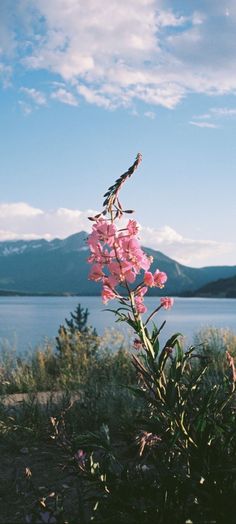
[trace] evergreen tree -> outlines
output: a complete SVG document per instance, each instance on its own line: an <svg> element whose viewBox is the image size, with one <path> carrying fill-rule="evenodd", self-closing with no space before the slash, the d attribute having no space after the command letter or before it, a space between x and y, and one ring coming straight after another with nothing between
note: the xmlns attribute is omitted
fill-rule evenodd
<svg viewBox="0 0 236 524"><path fill-rule="evenodd" d="M70 313L71 317L69 320L65 318L65 322L67 327L66 329L73 333L78 330L81 333L90 333L96 336L97 334L96 330L90 326L87 325L88 321L89 312L87 308L85 310L79 303L74 313L72 312Z"/></svg>
<svg viewBox="0 0 236 524"><path fill-rule="evenodd" d="M68 377L71 381L71 386L74 381L77 385L79 377L79 382L83 382L83 378L87 375L90 366L92 366L98 355L99 342L99 338L95 329L91 326L87 325L89 313L87 307L85 310L79 303L76 309L73 313L70 313L71 317L69 320L65 319L65 325L60 325L56 339L57 361L61 376L65 375L67 384L68 382Z"/></svg>

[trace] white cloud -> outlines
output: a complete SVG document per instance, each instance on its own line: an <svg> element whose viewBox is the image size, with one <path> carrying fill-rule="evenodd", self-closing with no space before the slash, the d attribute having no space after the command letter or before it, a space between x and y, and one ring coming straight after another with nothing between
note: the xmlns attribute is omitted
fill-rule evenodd
<svg viewBox="0 0 236 524"><path fill-rule="evenodd" d="M235 117L236 115L236 108L219 107L217 108L211 108L212 117L213 116L223 118L231 117Z"/></svg>
<svg viewBox="0 0 236 524"><path fill-rule="evenodd" d="M193 116L194 121L197 120L206 120L218 118L228 118L235 117L236 115L236 108L234 107L231 108L227 107L212 107L214 108L210 108L208 113L201 114Z"/></svg>
<svg viewBox="0 0 236 524"><path fill-rule="evenodd" d="M153 120L157 117L156 116L155 112L151 111L148 111L144 113L144 117L145 116L150 119Z"/></svg>
<svg viewBox="0 0 236 524"><path fill-rule="evenodd" d="M2 219L15 218L23 217L28 218L41 215L44 213L41 209L35 208L24 202L19 202L17 203L0 203L0 218Z"/></svg>
<svg viewBox="0 0 236 524"><path fill-rule="evenodd" d="M40 106L45 105L46 105L46 96L41 91L37 90L34 88L21 87L20 89L20 93L21 92L31 99L35 104Z"/></svg>
<svg viewBox="0 0 236 524"><path fill-rule="evenodd" d="M60 208L55 212L57 216L67 220L72 220L81 218L83 216L83 212L78 210L73 210L66 208Z"/></svg>
<svg viewBox="0 0 236 524"><path fill-rule="evenodd" d="M4 230L0 229L0 241L12 241L21 239L22 240L35 240L40 239L43 237L42 236L34 234L22 234L16 233L12 231ZM45 235L44 238L48 240L52 239L51 238L50 235Z"/></svg>
<svg viewBox="0 0 236 524"><path fill-rule="evenodd" d="M32 110L32 106L31 106L24 101L20 100L19 99L18 103L24 115L26 115L26 116L31 114L33 109Z"/></svg>
<svg viewBox="0 0 236 524"><path fill-rule="evenodd" d="M159 11L156 17L156 20L157 26L164 27L178 27L184 25L188 20L188 18L183 16L176 16L173 12L172 10L161 10L163 11Z"/></svg>
<svg viewBox="0 0 236 524"><path fill-rule="evenodd" d="M6 88L10 86L11 85L11 81L12 69L10 66L6 66L5 64L0 62L0 80L4 88ZM0 54L1 56L1 52Z"/></svg>
<svg viewBox="0 0 236 524"><path fill-rule="evenodd" d="M204 128L215 129L219 128L219 126L215 124L210 122L200 121L194 122L196 121L190 121L189 123L194 126L201 128Z"/></svg>
<svg viewBox="0 0 236 524"><path fill-rule="evenodd" d="M77 89L78 89L78 93L83 96L86 101L87 102L91 104L96 104L97 106L104 107L107 109L114 107L114 102L112 102L107 98L101 94L100 94L98 90L96 90L89 88L84 85L80 85Z"/></svg>
<svg viewBox="0 0 236 524"><path fill-rule="evenodd" d="M156 230L150 227L144 227L140 226L140 238L143 244L155 249L159 249L161 245L169 245L175 242L182 242L182 236L169 226L165 226L161 229Z"/></svg>
<svg viewBox="0 0 236 524"><path fill-rule="evenodd" d="M62 103L73 106L78 106L78 102L73 94L64 88L62 87L61 87L55 91L51 94L51 98L57 100Z"/></svg>
<svg viewBox="0 0 236 524"><path fill-rule="evenodd" d="M0 204L0 215L1 221L0 240L33 239L44 238L48 240L55 238L64 238L79 231L90 232L92 224L87 218L96 214L96 211L91 209L83 211L76 209L60 208L49 211L42 211L41 209L35 208L25 203ZM224 242L218 242L211 240L202 240L186 238L170 226L167 225L158 229L141 226L139 237L142 245L161 251L172 258L184 264L193 266L214 265L224 263L231 257L235 261L236 251L236 244ZM122 220L121 227L125 227L125 221Z"/></svg>
<svg viewBox="0 0 236 524"><path fill-rule="evenodd" d="M236 94L236 43L235 36L236 14L236 5L234 0L222 0L218 3L208 0L200 4L201 8L196 12L193 4L178 6L169 0L110 0L105 4L100 0L25 0L15 9L15 3L9 0L3 14L1 25L5 28L0 39L0 46L3 58L1 62L5 68L14 54L23 68L45 70L51 75L51 80L62 80L65 86L53 93L52 97L71 105L76 105L76 97L71 92L71 86L88 102L108 109L131 105L137 100L173 109L188 93L203 93L212 95ZM37 104L36 93L28 93Z"/></svg>
<svg viewBox="0 0 236 524"><path fill-rule="evenodd" d="M172 258L183 264L195 266L212 264L215 265L219 263L215 260L227 259L228 254L236 253L236 244L228 242L219 242L211 240L199 240L186 238L169 226L165 226L160 229L155 229L148 227L141 227L140 238L143 245L161 251Z"/></svg>
<svg viewBox="0 0 236 524"><path fill-rule="evenodd" d="M44 211L29 205L23 202L18 203L4 203L0 204L0 215L2 235L4 239L8 238L12 239L19 238L42 238L51 239L57 237L63 238L78 231L82 230L89 231L91 227L91 223L87 217L97 213L93 210L83 211L64 208L60 208L48 211Z"/></svg>
<svg viewBox="0 0 236 524"><path fill-rule="evenodd" d="M212 114L210 113L203 113L205 114L195 115L193 117L194 121L197 120L204 120L208 119L207 120L212 118Z"/></svg>

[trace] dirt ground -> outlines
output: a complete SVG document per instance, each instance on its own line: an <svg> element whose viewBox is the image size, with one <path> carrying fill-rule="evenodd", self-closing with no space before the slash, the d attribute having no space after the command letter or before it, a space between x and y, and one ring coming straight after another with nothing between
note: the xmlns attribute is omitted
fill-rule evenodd
<svg viewBox="0 0 236 524"><path fill-rule="evenodd" d="M45 406L49 403L57 405L61 401L62 401L65 394L63 391L57 391L53 392L49 391L28 394L30 393L18 393L5 395L1 395L0 398L1 404L6 407L16 407L23 402L28 402L33 395L36 399L41 406ZM76 392L76 393L71 392L70 397L71 401L73 402L79 399L80 395Z"/></svg>
<svg viewBox="0 0 236 524"><path fill-rule="evenodd" d="M43 522L54 523L74 523L77 515L77 479L72 467L68 463L67 458L63 451L57 447L54 441L38 445L16 449L11 446L0 444L0 461L1 465L0 474L0 524L19 524L35 522L39 523Z"/></svg>
<svg viewBox="0 0 236 524"><path fill-rule="evenodd" d="M53 440L47 428L44 436L31 434L28 441L24 437L24 428L21 436L17 436L12 439L7 435L5 439L2 430L0 441L0 524L39 524L43 523L54 524L78 524L78 477L75 470L76 465L71 460L62 447L58 446L57 442ZM8 415L14 417L21 405L29 400L29 395L25 394L7 395L1 398L1 403ZM58 392L52 397L51 393L37 393L37 401L41 407L46 406L48 402L57 404L63 395Z"/></svg>

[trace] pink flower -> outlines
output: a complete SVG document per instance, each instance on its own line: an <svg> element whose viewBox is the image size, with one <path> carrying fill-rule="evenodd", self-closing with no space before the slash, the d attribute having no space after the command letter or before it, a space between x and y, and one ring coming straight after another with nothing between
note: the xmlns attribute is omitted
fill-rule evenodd
<svg viewBox="0 0 236 524"><path fill-rule="evenodd" d="M136 276L134 272L130 270L129 270L124 273L124 280L125 280L129 283L133 283L135 280Z"/></svg>
<svg viewBox="0 0 236 524"><path fill-rule="evenodd" d="M146 254L142 250L137 239L133 237L120 235L117 240L118 240L117 245L116 252L112 253L113 256L118 256L122 260L130 261L136 274L139 274L140 269L148 270L150 266L150 261Z"/></svg>
<svg viewBox="0 0 236 524"><path fill-rule="evenodd" d="M150 268L151 262L151 258L149 258L141 249L141 256L139 257L138 258L140 268L146 271Z"/></svg>
<svg viewBox="0 0 236 524"><path fill-rule="evenodd" d="M147 309L147 307L145 306L143 302L143 298L141 296L137 296L136 298L135 296L135 304L137 311L137 312L141 314L146 313Z"/></svg>
<svg viewBox="0 0 236 524"><path fill-rule="evenodd" d="M136 236L134 235L138 234L139 230L139 226L135 220L129 220L127 225L127 229L128 231L130 236Z"/></svg>
<svg viewBox="0 0 236 524"><path fill-rule="evenodd" d="M98 262L102 264L107 265L112 259L111 254L108 249L105 249L101 254L100 258L98 258Z"/></svg>
<svg viewBox="0 0 236 524"><path fill-rule="evenodd" d="M89 246L91 254L88 260L89 263L92 263L96 261L101 255L102 251L102 247L100 243L98 241L96 237L91 234L88 239L87 242Z"/></svg>
<svg viewBox="0 0 236 524"><path fill-rule="evenodd" d="M115 276L118 280L118 282L122 282L126 280L128 282L133 283L135 279L135 274L132 270L132 266L130 262L126 261L122 261L120 262L112 262L108 264L108 268L111 274L111 275Z"/></svg>
<svg viewBox="0 0 236 524"><path fill-rule="evenodd" d="M147 293L148 289L147 287L141 287L137 289L135 293L136 293L136 296L142 297Z"/></svg>
<svg viewBox="0 0 236 524"><path fill-rule="evenodd" d="M160 302L162 307L167 310L168 309L169 309L173 306L174 300L173 298L169 297L161 297Z"/></svg>
<svg viewBox="0 0 236 524"><path fill-rule="evenodd" d="M116 227L113 223L109 223L103 219L99 219L93 226L93 232L91 236L93 235L96 237L97 235L98 240L99 240L110 245L110 246L113 245L114 241L114 237L116 233Z"/></svg>
<svg viewBox="0 0 236 524"><path fill-rule="evenodd" d="M104 265L108 264L112 259L111 254L108 249L105 249L103 252L101 244L98 242L99 243L95 246L90 246L91 254L87 261L90 263L94 263L94 262L99 264Z"/></svg>
<svg viewBox="0 0 236 524"><path fill-rule="evenodd" d="M116 292L112 290L109 286L105 285L104 284L102 291L102 302L106 304L109 300L113 299L117 296Z"/></svg>
<svg viewBox="0 0 236 524"><path fill-rule="evenodd" d="M107 285L112 289L119 284L119 278L117 276L113 275L109 275L108 277L104 277L103 280L103 284L106 285Z"/></svg>
<svg viewBox="0 0 236 524"><path fill-rule="evenodd" d="M103 278L104 274L102 270L102 266L99 264L94 264L92 267L88 277L89 279L97 282Z"/></svg>
<svg viewBox="0 0 236 524"><path fill-rule="evenodd" d="M121 298L116 290L116 286L123 283L134 283L137 275L144 269L144 275L143 284L137 286L135 292L135 305L137 312L141 314L147 311L143 298L149 288L154 286L162 288L167 280L167 274L157 269L154 274L149 269L154 258L147 256L142 249L136 237L139 230L138 223L134 220L129 220L127 224L126 229L118 230L112 220L105 220L101 215L96 217L92 232L88 238L88 245L90 249L90 256L88 261L93 264L88 278L97 282L102 280L103 285L102 292L102 299L105 304L110 300L116 298ZM169 309L173 305L173 300L166 297L161 299L161 304L165 309Z"/></svg>
<svg viewBox="0 0 236 524"><path fill-rule="evenodd" d="M167 279L167 277L166 273L162 272L161 272L157 269L154 274L153 276L155 285L156 286L160 288L163 288L165 283L166 283Z"/></svg>
<svg viewBox="0 0 236 524"><path fill-rule="evenodd" d="M144 276L144 284L149 287L153 287L155 284L153 274L150 272L146 272Z"/></svg>

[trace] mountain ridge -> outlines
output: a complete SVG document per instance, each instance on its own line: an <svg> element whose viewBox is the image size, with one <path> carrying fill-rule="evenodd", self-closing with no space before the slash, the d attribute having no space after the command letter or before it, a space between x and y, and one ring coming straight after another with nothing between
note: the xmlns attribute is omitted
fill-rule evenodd
<svg viewBox="0 0 236 524"><path fill-rule="evenodd" d="M236 273L235 276L214 281L213 281L198 289L193 295L196 296L208 298L212 297L223 298L236 298Z"/></svg>
<svg viewBox="0 0 236 524"><path fill-rule="evenodd" d="M90 270L90 266L87 261L89 251L86 243L87 233L82 231L63 239L56 238L49 241L44 239L34 240L16 240L0 242L0 292L32 294L72 294L84 296L89 295L99 295L101 290L101 284L88 281L88 274ZM208 266L200 268L194 268L183 265L159 251L149 248L144 248L145 252L153 257L153 270L157 268L167 273L168 279L166 286L162 291L156 288L150 289L149 295L154 296L162 294L182 295L195 292L204 285L222 278L229 278L236 275L236 266Z"/></svg>

